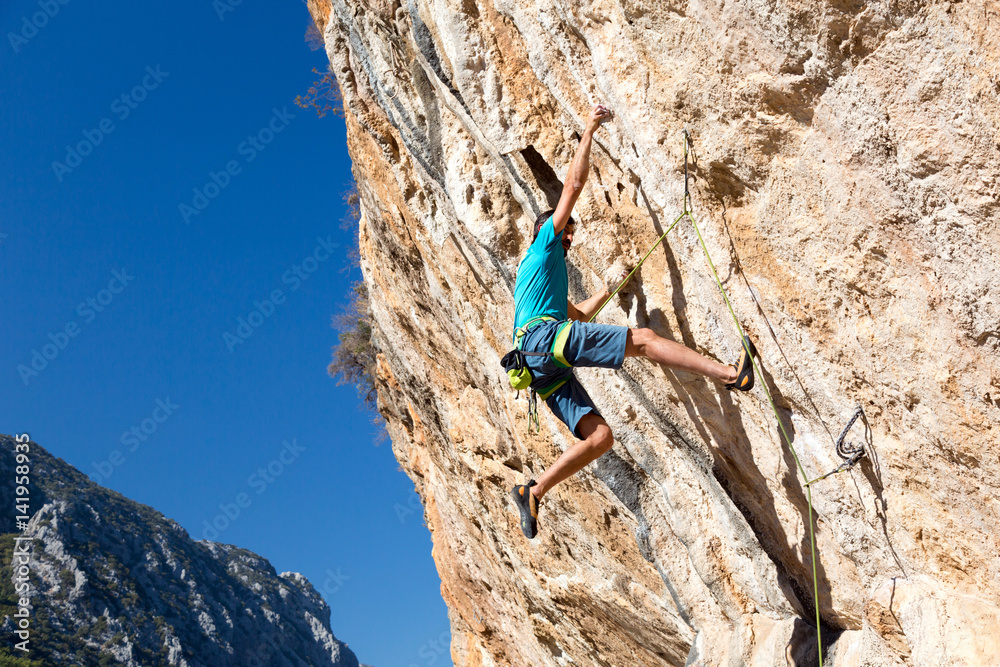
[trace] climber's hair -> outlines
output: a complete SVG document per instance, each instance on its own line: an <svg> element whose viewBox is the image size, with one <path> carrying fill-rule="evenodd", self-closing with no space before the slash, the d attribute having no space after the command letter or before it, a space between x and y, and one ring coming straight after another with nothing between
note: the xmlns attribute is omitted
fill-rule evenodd
<svg viewBox="0 0 1000 667"><path fill-rule="evenodd" d="M534 228L532 243L536 240L541 228L548 219L554 215L556 209L552 209L543 213L537 217ZM576 225L575 221L571 216L566 225Z"/></svg>

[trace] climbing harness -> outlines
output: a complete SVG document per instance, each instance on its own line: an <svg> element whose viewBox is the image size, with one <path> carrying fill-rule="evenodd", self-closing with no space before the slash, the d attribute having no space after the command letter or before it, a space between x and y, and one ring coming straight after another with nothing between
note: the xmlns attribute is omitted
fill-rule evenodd
<svg viewBox="0 0 1000 667"><path fill-rule="evenodd" d="M689 188L688 160L689 152L692 148L690 136L686 128L683 132L684 177L684 193L683 210L658 239L636 266L601 305L590 319L591 323L603 309L628 281L679 222L686 217L691 223L696 233L710 269L739 334L739 339L743 340L746 335L736 315L727 293L719 277L693 213ZM808 503L809 533L811 554L819 665L823 666L822 644L815 536L810 482L777 409L772 396L756 359L751 355L754 372L764 390L785 442L791 452L804 483Z"/></svg>
<svg viewBox="0 0 1000 667"><path fill-rule="evenodd" d="M528 352L521 349L523 338L534 324L558 320L549 316L539 316L531 319L514 332L515 347L500 360L507 373L512 388L518 390L529 389L529 426L534 423L537 433L540 429L537 402L539 396L544 401L567 382L571 376L561 379L542 387L534 387L535 378L527 364L526 356L551 357L557 367L568 369L573 367L565 358L565 349L571 329L572 321L566 320L559 327L548 352Z"/></svg>
<svg viewBox="0 0 1000 667"><path fill-rule="evenodd" d="M837 454L843 461L837 468L811 481L805 482L807 486L831 476L854 467L866 454L863 442L856 446L851 443L845 441L846 436L857 420L864 415L863 407L859 405L855 409L854 413L846 425L842 430L835 444Z"/></svg>
<svg viewBox="0 0 1000 667"><path fill-rule="evenodd" d="M573 367L565 358L565 347L568 341L572 325L572 321L567 320L560 325L558 329L548 352L527 352L520 349L524 337L533 324L550 321L555 322L556 318L548 316L540 316L534 318L515 330L515 349L508 353L501 361L508 373L512 387L519 390L526 388L534 382L534 378L526 364L525 356L533 356L552 357L557 367L568 369ZM533 389L545 400L569 379L565 378L547 386Z"/></svg>

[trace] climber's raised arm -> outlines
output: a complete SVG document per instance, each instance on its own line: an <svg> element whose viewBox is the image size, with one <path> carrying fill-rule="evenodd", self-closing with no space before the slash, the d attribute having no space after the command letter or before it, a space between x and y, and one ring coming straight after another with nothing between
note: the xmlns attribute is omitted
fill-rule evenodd
<svg viewBox="0 0 1000 667"><path fill-rule="evenodd" d="M596 105L590 113L585 131L576 152L568 173L560 199L553 215L554 230L557 235L563 230L581 193L589 172L590 156L591 145L594 132L607 120L612 116L610 110L602 105Z"/></svg>

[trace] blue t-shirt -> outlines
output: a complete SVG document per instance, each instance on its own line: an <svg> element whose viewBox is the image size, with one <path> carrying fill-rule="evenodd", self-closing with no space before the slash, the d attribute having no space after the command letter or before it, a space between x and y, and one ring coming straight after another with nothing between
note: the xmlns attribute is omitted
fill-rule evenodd
<svg viewBox="0 0 1000 667"><path fill-rule="evenodd" d="M518 269L515 286L515 329L520 327L533 318L545 315L561 321L567 319L568 281L564 252L561 244L563 233L555 234L553 221L551 216L542 226L536 239L529 248Z"/></svg>

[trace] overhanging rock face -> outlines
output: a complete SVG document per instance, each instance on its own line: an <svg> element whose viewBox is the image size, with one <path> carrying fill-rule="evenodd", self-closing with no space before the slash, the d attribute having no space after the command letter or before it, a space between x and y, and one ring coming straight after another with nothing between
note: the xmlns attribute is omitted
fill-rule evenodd
<svg viewBox="0 0 1000 667"><path fill-rule="evenodd" d="M616 435L614 451L545 497L539 539L524 540L507 491L550 465L574 438L543 406L540 434L529 434L525 406L506 386L499 359L510 347L515 273L535 216L555 203L591 104L607 104L616 116L596 134L590 178L574 214L580 221L569 259L571 297L578 301L600 289L607 266L635 262L682 209L682 129L693 138L691 193L695 215L739 319L760 350L763 374L809 479L837 467L833 439L858 404L868 416L850 435L871 452L857 467L811 486L826 665L1000 665L999 502L1000 342L1000 3L883 2L456 0L341 2L311 2L344 97L349 145L362 202L361 256L379 334L379 401L398 459L422 497L453 630L452 655L458 665L804 665L816 661L809 503L801 475L760 385L749 395L731 395L714 383L632 359L619 371L578 372ZM739 340L691 225L684 220L649 258L628 293L607 306L600 321L651 329L729 364L738 356Z"/></svg>

